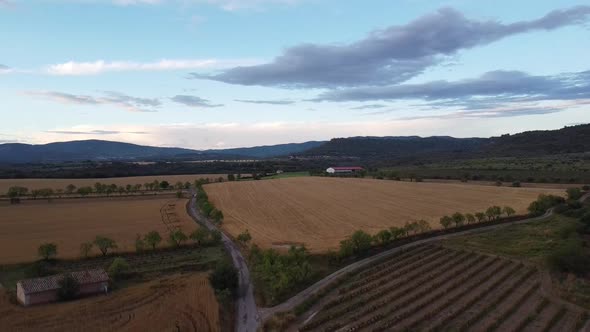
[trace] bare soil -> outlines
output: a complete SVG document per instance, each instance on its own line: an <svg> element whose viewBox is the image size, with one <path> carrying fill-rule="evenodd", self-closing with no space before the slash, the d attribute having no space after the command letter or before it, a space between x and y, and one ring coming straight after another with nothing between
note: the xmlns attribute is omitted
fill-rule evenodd
<svg viewBox="0 0 590 332"><path fill-rule="evenodd" d="M7 294L0 290L0 331L170 331L182 331L215 332L220 331L219 308L213 290L209 284L206 274L192 274L190 275L175 275L155 280L113 292L108 295L100 295L70 302L43 305L24 308L10 302Z"/></svg>
<svg viewBox="0 0 590 332"><path fill-rule="evenodd" d="M542 193L563 195L563 191L559 189L519 188L455 184L427 183L417 183L364 179L323 178L319 177L294 178L258 181L217 183L204 186L210 199L225 214L223 229L234 237L248 229L253 238L253 242L264 248L272 248L275 243L303 242L312 252L323 252L337 249L341 240L360 228L373 234L383 229L422 219L428 221L433 228L440 228L439 218L456 212L471 213L482 211L492 205L511 206L519 213L524 213L529 204Z"/></svg>
<svg viewBox="0 0 590 332"><path fill-rule="evenodd" d="M163 238L162 245L166 244L169 229L179 227L186 233L192 232L197 226L186 213L186 199L150 197L121 198L65 199L48 202L44 200L28 201L18 205L11 205L5 202L0 205L0 264L25 262L37 259L37 248L43 243L51 242L58 245L58 258L80 258L80 243L91 242L98 235L108 236L118 243L118 252L135 251L135 239L137 234L143 235L152 230L159 232ZM93 254L98 255L96 247Z"/></svg>

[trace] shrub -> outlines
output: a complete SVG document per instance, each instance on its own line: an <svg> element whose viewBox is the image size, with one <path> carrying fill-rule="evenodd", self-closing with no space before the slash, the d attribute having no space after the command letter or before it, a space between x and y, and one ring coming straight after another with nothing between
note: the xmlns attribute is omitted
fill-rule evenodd
<svg viewBox="0 0 590 332"><path fill-rule="evenodd" d="M565 199L563 197L552 195L548 195L542 194L538 196L537 200L531 203L528 208L529 213L534 216L542 215L549 209L560 204L565 203Z"/></svg>
<svg viewBox="0 0 590 332"><path fill-rule="evenodd" d="M586 250L579 241L571 239L562 247L554 251L547 259L549 266L554 270L561 272L567 272L579 275L583 275L590 271L590 258L586 252Z"/></svg>
<svg viewBox="0 0 590 332"><path fill-rule="evenodd" d="M129 270L129 265L125 259L120 257L116 257L113 261L109 267L108 270L109 275L113 280L117 280L123 277Z"/></svg>
<svg viewBox="0 0 590 332"><path fill-rule="evenodd" d="M52 274L52 271L49 266L48 263L41 261L33 263L25 269L24 274L26 278L31 278L44 277Z"/></svg>
<svg viewBox="0 0 590 332"><path fill-rule="evenodd" d="M38 255L45 260L49 260L51 258L56 256L57 254L57 245L54 243L46 243L41 245L40 245L38 249Z"/></svg>
<svg viewBox="0 0 590 332"><path fill-rule="evenodd" d="M226 290L234 297L237 295L238 288L239 284L238 273L237 269L228 262L222 262L217 265L215 269L209 276L209 280L211 285L217 294Z"/></svg>
<svg viewBox="0 0 590 332"><path fill-rule="evenodd" d="M568 200L578 200L583 195L581 189L579 188L568 188L566 191L568 198Z"/></svg>

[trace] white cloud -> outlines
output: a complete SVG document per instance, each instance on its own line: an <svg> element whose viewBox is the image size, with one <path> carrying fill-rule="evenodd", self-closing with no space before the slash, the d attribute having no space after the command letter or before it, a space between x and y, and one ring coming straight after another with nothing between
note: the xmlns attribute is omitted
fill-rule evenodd
<svg viewBox="0 0 590 332"><path fill-rule="evenodd" d="M156 98L141 98L129 96L121 93L110 91L103 92L103 96L98 97L86 95L78 95L67 93L52 91L25 91L24 94L35 97L49 99L63 104L78 105L109 105L124 109L130 112L156 112L155 107L161 106L160 100Z"/></svg>
<svg viewBox="0 0 590 332"><path fill-rule="evenodd" d="M109 61L99 60L92 62L80 62L72 61L50 65L45 70L46 73L54 75L94 75L109 72L140 71L159 71L176 70L199 69L217 69L230 68L235 66L252 65L260 62L252 59L234 60L210 59L163 59L158 61L152 62L118 61Z"/></svg>

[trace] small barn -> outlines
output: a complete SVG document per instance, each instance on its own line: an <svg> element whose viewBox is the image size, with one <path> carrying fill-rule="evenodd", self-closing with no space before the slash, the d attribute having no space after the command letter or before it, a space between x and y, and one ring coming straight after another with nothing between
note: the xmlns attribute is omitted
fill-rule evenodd
<svg viewBox="0 0 590 332"><path fill-rule="evenodd" d="M354 173L359 172L363 170L363 168L358 166L353 166L349 167L330 167L325 170L329 174L337 174L350 173Z"/></svg>
<svg viewBox="0 0 590 332"><path fill-rule="evenodd" d="M58 300L58 291L60 281L64 278L64 274L60 274L46 277L21 280L17 282L17 298L20 303L25 306L54 302ZM108 290L108 283L109 279L108 275L104 269L97 269L93 270L72 272L71 276L77 281L80 286L78 296L86 296L101 293L106 293Z"/></svg>

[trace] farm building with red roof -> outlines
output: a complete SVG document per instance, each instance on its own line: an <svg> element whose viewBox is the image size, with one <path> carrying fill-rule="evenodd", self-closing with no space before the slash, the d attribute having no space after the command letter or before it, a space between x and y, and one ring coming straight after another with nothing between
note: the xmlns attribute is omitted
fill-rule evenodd
<svg viewBox="0 0 590 332"><path fill-rule="evenodd" d="M330 174L347 173L355 173L363 170L363 167L356 166L352 166L350 167L328 167L330 168L326 169L326 172Z"/></svg>
<svg viewBox="0 0 590 332"><path fill-rule="evenodd" d="M64 278L64 274L45 277L21 280L17 282L17 298L20 303L25 306L54 302L58 300L58 292L60 281ZM73 272L70 274L78 283L80 287L78 295L82 296L100 293L106 293L108 289L108 284L109 278L104 269L96 269L93 270Z"/></svg>

